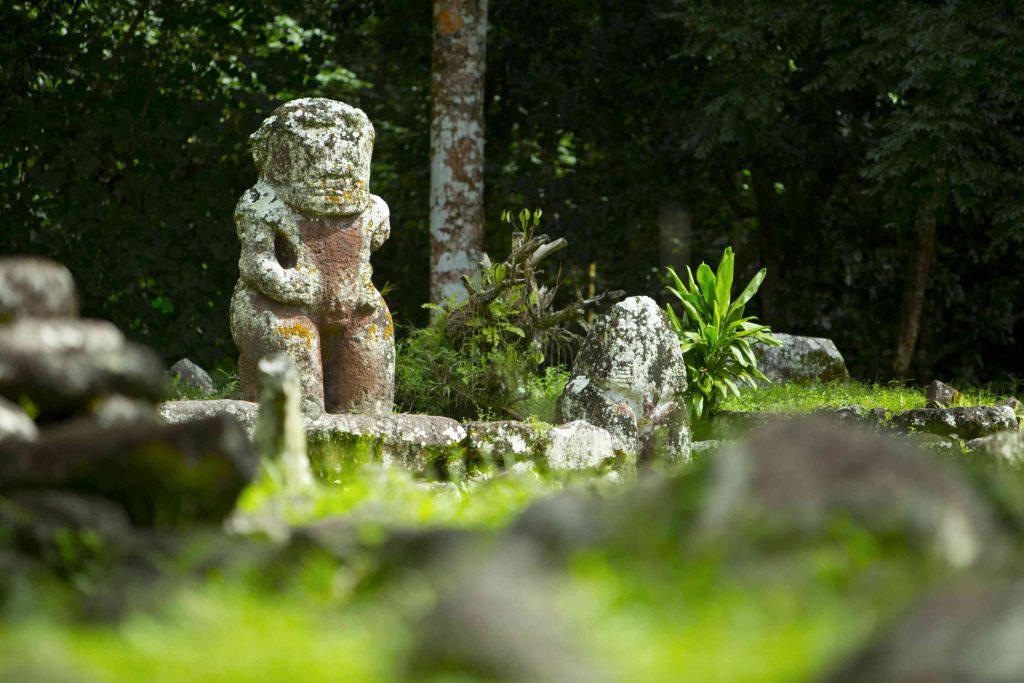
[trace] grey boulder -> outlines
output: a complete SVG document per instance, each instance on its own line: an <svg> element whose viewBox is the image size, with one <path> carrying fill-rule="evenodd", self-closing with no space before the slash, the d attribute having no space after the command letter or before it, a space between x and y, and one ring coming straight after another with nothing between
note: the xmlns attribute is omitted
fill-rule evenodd
<svg viewBox="0 0 1024 683"><path fill-rule="evenodd" d="M780 382L805 383L818 381L825 382L849 379L849 374L842 356L832 340L825 338L799 336L781 333L772 333L782 343L781 347L762 344L752 346L760 369L771 381Z"/></svg>
<svg viewBox="0 0 1024 683"><path fill-rule="evenodd" d="M609 431L615 450L639 456L644 461L659 457L672 461L686 460L690 457L691 436L688 416L683 397L687 385L685 365L678 338L671 329L663 312L650 297L631 297L615 305L595 323L586 337L573 366L572 374L558 402L558 420L563 423L581 420Z"/></svg>
<svg viewBox="0 0 1024 683"><path fill-rule="evenodd" d="M204 369L187 358L183 358L172 365L169 373L172 380L177 382L179 388L184 390L188 393L196 394L202 397L209 396L216 391L211 377Z"/></svg>
<svg viewBox="0 0 1024 683"><path fill-rule="evenodd" d="M938 380L934 380L926 389L927 408L941 408L951 406L956 398L958 393L955 388Z"/></svg>
<svg viewBox="0 0 1024 683"><path fill-rule="evenodd" d="M967 407L914 409L894 414L889 425L901 431L925 432L942 436L955 436L964 440L972 440L1003 431L1017 431L1018 423L1014 412L1009 406L973 406Z"/></svg>

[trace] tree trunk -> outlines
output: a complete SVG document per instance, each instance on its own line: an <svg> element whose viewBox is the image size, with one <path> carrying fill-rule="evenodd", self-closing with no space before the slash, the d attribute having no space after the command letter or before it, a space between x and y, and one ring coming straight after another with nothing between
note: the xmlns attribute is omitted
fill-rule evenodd
<svg viewBox="0 0 1024 683"><path fill-rule="evenodd" d="M787 328L782 309L778 304L777 284L781 275L781 260L780 227L778 217L778 197L774 183L756 172L751 179L756 200L758 224L760 230L762 263L767 270L767 275L759 291L760 309L760 322L773 326L776 332Z"/></svg>
<svg viewBox="0 0 1024 683"><path fill-rule="evenodd" d="M659 236L659 258L661 268L672 267L679 272L685 271L685 267L691 265L692 255L692 216L687 206L677 200L669 200L660 205L658 218Z"/></svg>
<svg viewBox="0 0 1024 683"><path fill-rule="evenodd" d="M432 78L430 229L431 236L430 293L432 302L441 302L453 295L462 299L466 293L461 281L461 276L472 272L482 247L483 233L484 135L484 83L487 16L487 0L433 0L434 24Z"/></svg>
<svg viewBox="0 0 1024 683"><path fill-rule="evenodd" d="M920 329L925 300L925 295L936 246L936 216L930 203L925 208L916 224L916 239L915 250L909 264L910 268L904 289L899 321L898 338L893 366L894 377L901 380L908 378Z"/></svg>

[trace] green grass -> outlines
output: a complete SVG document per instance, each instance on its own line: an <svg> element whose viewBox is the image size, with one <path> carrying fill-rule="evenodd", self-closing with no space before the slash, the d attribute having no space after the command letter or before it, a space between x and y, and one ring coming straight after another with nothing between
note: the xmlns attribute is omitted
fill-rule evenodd
<svg viewBox="0 0 1024 683"><path fill-rule="evenodd" d="M880 408L894 412L925 407L926 401L924 389L896 384L867 384L856 382L833 382L801 385L784 383L771 384L757 389L746 388L740 398L731 397L722 404L722 410L784 412L809 412L822 408L835 408L852 405L858 405L871 409ZM970 389L962 392L959 405L991 405L1002 397L984 389Z"/></svg>

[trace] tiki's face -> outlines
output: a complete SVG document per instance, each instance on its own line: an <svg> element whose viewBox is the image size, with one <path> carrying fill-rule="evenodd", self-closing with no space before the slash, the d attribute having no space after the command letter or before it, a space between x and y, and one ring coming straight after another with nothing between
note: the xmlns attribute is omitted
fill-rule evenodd
<svg viewBox="0 0 1024 683"><path fill-rule="evenodd" d="M263 179L275 186L283 201L302 213L327 216L353 215L362 212L369 203L370 162L374 138L373 126L362 111L340 102L319 98L306 98L287 103L276 110L251 137L254 159Z"/></svg>

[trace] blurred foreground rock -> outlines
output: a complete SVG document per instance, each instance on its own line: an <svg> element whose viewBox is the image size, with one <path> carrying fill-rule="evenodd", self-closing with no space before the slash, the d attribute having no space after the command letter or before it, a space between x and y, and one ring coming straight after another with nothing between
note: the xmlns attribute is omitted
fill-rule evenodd
<svg viewBox="0 0 1024 683"><path fill-rule="evenodd" d="M873 643L853 656L825 680L835 683L850 683L866 681L917 682L922 681L960 681L976 683L1005 683L1024 680L1024 587L1024 582L985 587L978 579L969 579L926 598Z"/></svg>
<svg viewBox="0 0 1024 683"><path fill-rule="evenodd" d="M51 490L55 500L78 494L98 495L125 508L134 524L166 526L221 520L233 509L237 496L256 473L256 458L242 429L233 418L220 416L178 425L166 425L157 420L155 403L166 389L164 369L156 352L130 341L110 322L77 319L77 295L69 272L58 264L35 258L0 258L0 321L0 356L0 395L11 400L0 403L0 493L9 497L40 489Z"/></svg>
<svg viewBox="0 0 1024 683"><path fill-rule="evenodd" d="M100 495L124 505L134 523L144 525L175 525L200 521L220 521L231 511L240 492L256 473L257 461L249 441L238 423L227 417L220 416L183 425L139 424L102 427L89 420L78 420L44 430L36 442L15 444L5 449L0 467L0 494L40 488L69 490Z"/></svg>
<svg viewBox="0 0 1024 683"><path fill-rule="evenodd" d="M78 314L78 297L76 288L70 271L62 265L42 258L7 256L0 258L0 324L21 318L76 318Z"/></svg>
<svg viewBox="0 0 1024 683"><path fill-rule="evenodd" d="M20 407L0 397L0 449L8 441L32 441L38 436L38 430L35 424Z"/></svg>
<svg viewBox="0 0 1024 683"><path fill-rule="evenodd" d="M531 546L523 543L507 545L475 562L461 562L453 573L450 585L418 628L418 639L408 663L407 680L433 680L440 676L461 680L514 681L598 683L609 679L592 665L575 636L575 632L557 611L558 581L537 562Z"/></svg>
<svg viewBox="0 0 1024 683"><path fill-rule="evenodd" d="M677 338L657 304L648 297L631 297L615 305L596 322L589 332L573 365L572 374L558 402L558 417L561 422L583 420L610 432L615 450L639 456L640 460L651 460L656 454L670 461L685 461L690 457L691 439L689 420L683 397L687 385L686 368Z"/></svg>
<svg viewBox="0 0 1024 683"><path fill-rule="evenodd" d="M702 534L711 539L746 531L790 537L793 533L813 535L825 532L836 520L847 520L876 533L901 533L911 543L925 548L954 568L973 566L987 554L1005 550L1003 533L990 507L957 471L938 459L926 457L908 443L816 420L796 420L766 427L745 442L719 454L713 465L711 486L701 521Z"/></svg>
<svg viewBox="0 0 1024 683"><path fill-rule="evenodd" d="M849 379L849 374L842 356L832 340L826 338L808 337L773 332L773 336L782 342L782 346L754 345L753 349L758 361L758 368L772 381L798 383L821 382Z"/></svg>
<svg viewBox="0 0 1024 683"><path fill-rule="evenodd" d="M0 325L0 395L15 401L29 399L43 415L54 414L62 415L86 409L93 399L110 394L118 394L155 400L164 392L163 366L156 354L148 348L128 342L117 328L109 322L91 320L19 319L6 325Z"/></svg>
<svg viewBox="0 0 1024 683"><path fill-rule="evenodd" d="M967 447L973 450L978 455L989 458L997 464L1017 468L1024 467L1024 433L1017 431L1012 432L1004 432L972 440L967 443Z"/></svg>

